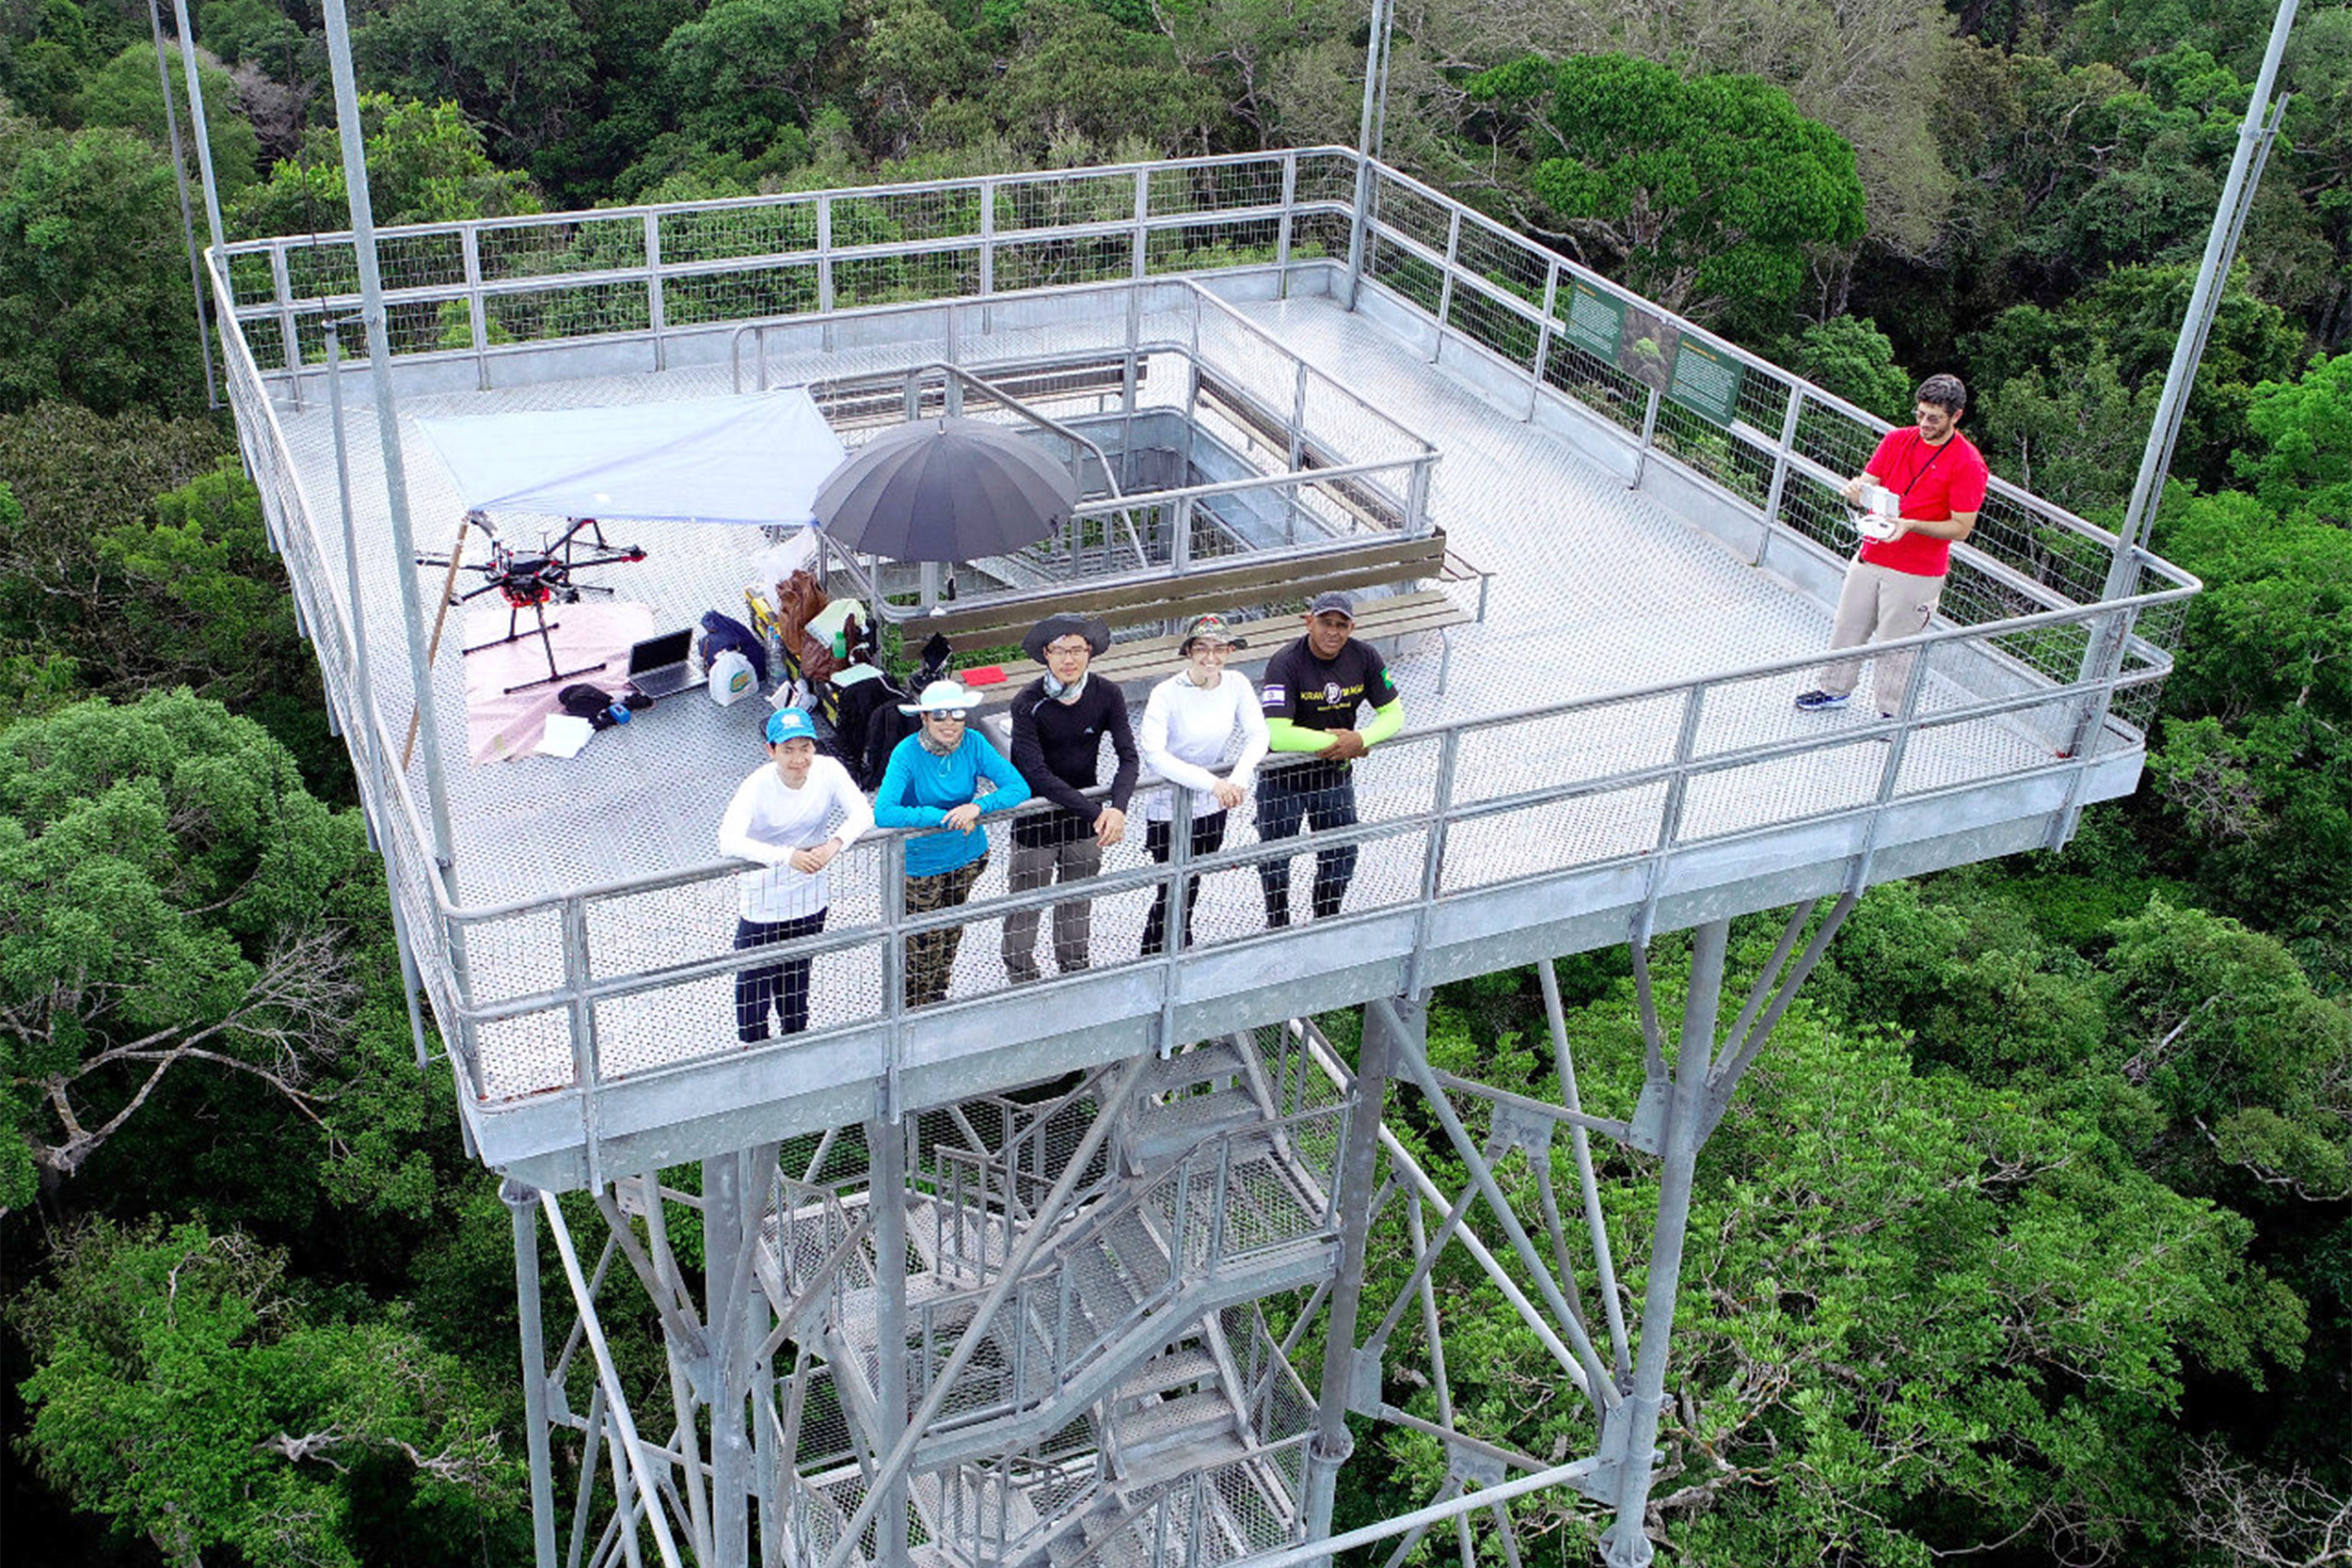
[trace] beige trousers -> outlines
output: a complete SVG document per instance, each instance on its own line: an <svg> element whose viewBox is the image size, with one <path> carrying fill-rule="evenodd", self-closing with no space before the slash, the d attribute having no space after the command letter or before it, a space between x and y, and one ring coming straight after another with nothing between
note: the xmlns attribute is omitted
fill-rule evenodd
<svg viewBox="0 0 2352 1568"><path fill-rule="evenodd" d="M1844 580L1833 623L1832 651L1918 634L1928 628L1947 578L1906 573L1857 561L1851 563ZM1871 682L1879 710L1891 713L1900 705L1911 675L1914 654L1902 653L1878 659ZM1822 667L1820 688L1837 695L1851 695L1858 684L1862 659L1853 657Z"/></svg>

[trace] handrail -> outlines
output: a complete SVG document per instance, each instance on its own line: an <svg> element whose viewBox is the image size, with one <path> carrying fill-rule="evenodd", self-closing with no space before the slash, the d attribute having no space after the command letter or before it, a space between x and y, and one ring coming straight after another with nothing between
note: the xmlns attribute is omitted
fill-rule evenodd
<svg viewBox="0 0 2352 1568"><path fill-rule="evenodd" d="M787 262L825 273L820 309L776 320L824 328L896 313L1003 309L1016 302L1123 294L1131 309L1126 351L1139 352L1133 313L1148 299L1158 311L1192 307L1195 339L1204 318L1235 327L1247 341L1280 349L1295 379L1294 414L1304 411L1307 382L1333 390L1389 432L1403 430L1344 385L1314 368L1193 277L1149 272L1147 241L1153 234L1244 218L1279 233L1273 259L1222 270L1238 275L1298 267L1288 247L1298 222L1353 211L1326 176L1361 167L1391 199L1370 216L1371 231L1390 248L1371 247L1363 280L1385 290L1422 324L1434 323L1440 350L1453 343L1489 356L1522 379L1532 411L1541 399L1593 404L1607 419L1612 382L1588 397L1581 380L1564 386L1548 380L1547 348L1565 326L1564 291L1573 283L1604 292L1756 372L1730 427L1715 427L1738 463L1713 457L1704 443L1685 444L1680 471L1719 493L1759 525L1757 557L1792 534L1815 550L1823 535L1814 488L1836 480L1836 465L1888 426L1883 420L1515 234L1408 176L1342 149L1311 149L1273 153L1230 155L1079 171L1055 171L684 204L380 230L379 241L411 258L409 275L427 281L387 291L397 307L470 301L471 347L446 351L435 345L394 356L429 362L473 356L482 361L485 386L493 358L599 341L679 339L734 330L740 322L665 320L662 281L711 277ZM225 317L232 398L276 543L289 551L297 604L319 644L329 700L347 736L363 736L360 782L377 832L402 842L386 846L398 897L413 911L425 983L480 1099L483 1069L472 1036L478 1025L536 1008L585 1008L596 1001L695 980L759 960L757 956L709 956L680 965L620 976L596 975L582 959L568 973L519 976L548 982L529 994L479 1002L466 972L464 945L469 925L529 913L557 912L568 930L578 930L597 900L712 881L739 872L736 863L710 862L657 874L492 903L460 903L434 872L412 775L396 766L381 703L361 713L348 686L349 633L321 561L326 515L307 498L269 388L290 384L298 398L303 378L323 372L299 353L300 328L341 296L324 289L307 296L294 289L287 262L302 247L348 244L347 235L241 242L206 255L215 296ZM1881 735L1894 741L1879 797L1862 805L1805 816L1806 822L1825 822L1887 809L1905 738L1917 728L1994 719L2031 705L2073 705L2090 723L2101 718L2114 693L2161 681L2171 669L2168 642L2178 634L2177 614L2141 624L2146 612L2179 603L2200 589L2196 578L2135 546L2127 562L2143 592L2095 599L2108 585L2087 575L2091 557L2109 561L2120 548L2113 534L2016 487L1995 480L1996 506L1955 557L1961 570L1947 610L1988 618L1873 646L1873 654L1920 652L1922 667L1947 647L2007 672L1963 702L1924 716L1911 710L1882 725L1845 727L1836 742ZM896 196L973 198L977 232L930 233L917 240L836 245L828 226L812 249L759 248L795 237L780 227L766 235L755 230L735 254L713 256L734 242L705 236L693 260L676 261L691 245L661 246L662 227L741 212L853 214L859 201L886 205ZM1687 721L1724 687L1818 667L1822 657L1809 653L1724 672L1550 704L1530 712L1463 721L1400 736L1384 751L1419 743L1449 748L1499 726L1563 719L1619 705L1661 700L1680 703ZM642 292L644 322L592 311L561 326L576 335L492 345L485 336L482 301L518 293L562 293L620 284ZM1020 247L1087 236L1133 238L1134 275L1006 291L996 288L991 269ZM1421 907L1435 901L1444 827L1534 801L1569 800L1619 785L1631 774L1580 777L1509 800L1443 799L1438 806L1334 836L1365 842L1406 832L1428 835ZM882 256L914 261L949 254L979 266L977 293L967 272L919 285L947 291L930 300L837 308L830 297L833 262ZM1031 211L1009 214L1041 221L998 223L1000 199L1039 192L1073 196L1082 205L1128 180L1138 198L1157 198L1162 178L1203 171L1240 171L1241 181L1195 181L1206 193L1196 207L1192 188L1171 192L1179 204L1162 211L1152 199L1136 200L1126 215L1096 219L1106 204L1087 207L1074 221L1057 221L1057 212ZM481 247L503 232L611 232L626 265L604 266L605 255L587 247L567 257L599 264L575 272L529 273L535 253L518 249L485 258ZM1435 450L1425 439L1407 432L1412 451L1391 460L1170 492L1180 500L1229 490L1362 479L1404 466L1410 470L1416 499L1425 492ZM1717 770L1794 754L1827 741L1792 739L1724 750L1694 746L1645 774L1677 784ZM882 922L812 938L796 950L814 953L893 944L906 932L954 923L957 913L904 916L893 887L883 888ZM1194 863L1180 845L1170 865L1107 873L1095 886L1104 893L1158 884L1179 898L1185 871L1249 861L1247 847ZM1492 345L1474 313L1467 324L1453 317L1448 301L1479 300L1511 311L1535 352L1513 355ZM1383 254L1410 257L1445 285L1435 306L1396 290ZM2084 628L2096 628L2105 649L2122 648L2123 663L2063 668ZM270 297L239 305L232 272L241 263L250 280L256 257L270 261ZM284 369L262 372L251 342L274 329L288 348ZM887 952L882 1017L895 1032L904 1010ZM583 1095L583 1117L599 1087L592 1041L579 1057L586 1076L566 1090ZM1057 889L985 901L991 912L1045 907ZM2077 744L2078 755L2001 775L2013 778L2070 767L2078 781L2093 748ZM871 858L885 875L901 852L899 834L876 834ZM1679 811L1664 821L1656 852L1670 856L1685 843ZM1761 506L1732 480L1760 487L1768 466L1772 483ZM1261 199L1279 170L1288 198L1271 203ZM1963 584L1980 585L1982 597L1971 607L1956 602ZM2049 606L2024 615L2001 614L2023 599ZM1298 179L1313 162L1318 191L1297 191ZM628 237L631 223L644 227L642 247ZM1089 503L1094 512L1119 510L1114 500ZM1171 970L1181 960L1172 953L1153 961ZM1772 397L1753 395L1767 378ZM964 366L946 366L949 374L969 375ZM1654 425L1659 391L1649 388ZM2043 637L2039 650L2015 644ZM1540 304L1531 296L1537 279L1543 284Z"/></svg>
<svg viewBox="0 0 2352 1568"><path fill-rule="evenodd" d="M1320 145L1296 149L1203 155L1086 166L1073 169L1019 171L999 175L974 176L662 203L377 227L378 243L500 228L557 227L591 219L813 207L821 198L878 198L971 188L975 194L982 188L1063 182L1078 177L1104 182L1147 172L1237 166L1276 158L1330 157L1352 162L1359 156L1353 147ZM230 256L264 254L280 245L349 244L353 236L348 229L233 241L223 248Z"/></svg>
<svg viewBox="0 0 2352 1568"><path fill-rule="evenodd" d="M1471 734L1491 729L1534 725L1581 713L1690 692L1700 688L1811 671L1824 662L1826 655L1819 651L1745 665L1735 671L1626 688L1512 711L1402 731L1389 745L1411 738L1428 739L1449 733ZM1998 622L1926 631L1870 644L1873 657L2006 636L2045 627L2081 623L2120 609L2141 610L2187 599L2202 589L2199 579L2178 573L2188 580L2173 588L2070 610L2042 611ZM580 885L566 891L490 904L465 906L443 903L440 912L450 919L466 922L504 918L556 907L568 898L593 899L663 889L742 873L748 862L713 859L672 871ZM866 838L924 836L938 830L876 828ZM2037 688L2030 699L2038 706L2064 697L2072 687ZM1978 714L1971 705L1937 710L1936 724ZM1795 751L1819 750L1820 739L1794 743ZM1041 901L1047 905L1068 895L1049 892ZM1106 795L1106 785L1093 791L1097 798Z"/></svg>

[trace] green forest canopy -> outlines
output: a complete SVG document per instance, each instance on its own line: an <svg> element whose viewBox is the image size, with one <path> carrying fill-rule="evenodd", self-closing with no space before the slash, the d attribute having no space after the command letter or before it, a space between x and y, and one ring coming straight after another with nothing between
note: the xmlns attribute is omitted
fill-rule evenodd
<svg viewBox="0 0 2352 1568"><path fill-rule="evenodd" d="M1870 892L1708 1156L1664 1527L1690 1561L2071 1562L2103 1553L2152 1565L2311 1560L2352 1489L2342 1402L2352 1358L2352 5L2306 3L2282 84L2294 92L2192 399L2156 545L2201 578L2139 796L2093 813L2068 852ZM251 488L205 389L146 16L119 0L16 0L0 24L0 1339L10 1525L73 1563L517 1561L525 1558L507 1213L456 1141L446 1079L414 1071L376 869ZM1534 11L1472 0L1399 15L1385 154L1415 175L1891 417L1929 370L1960 371L1994 468L2099 520L2119 514L2268 23L2256 0L1898 0L1862 11L1820 0L1567 1ZM384 0L355 18L378 221L442 219L1354 139L1365 10L1321 1ZM211 0L195 8L215 163L239 236L342 226L318 11L302 0ZM1490 1438L1549 1453L1564 1417L1512 1323L1477 1318L1462 1280L1439 1276L1458 1305L1462 1418ZM1432 1034L1440 1065L1549 1094L1539 1004L1522 973L1447 989ZM1563 961L1579 1044L1598 1065L1634 1051L1619 959ZM1346 1472L1353 1512L1426 1500L1444 1459L1400 1435ZM1629 1256L1651 1171L1616 1155L1605 1170ZM1563 1502L1520 1517L1573 1555L1591 1524Z"/></svg>

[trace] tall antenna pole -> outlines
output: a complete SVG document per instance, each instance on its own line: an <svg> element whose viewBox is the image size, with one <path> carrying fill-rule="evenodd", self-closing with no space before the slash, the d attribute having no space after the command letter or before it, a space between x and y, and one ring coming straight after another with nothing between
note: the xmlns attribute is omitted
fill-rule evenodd
<svg viewBox="0 0 2352 1568"><path fill-rule="evenodd" d="M2129 554L2146 546L2187 400L2267 148L2276 135L2280 104L2274 109L2271 94L2299 0L2280 0L2259 74L2238 134L2238 139L2196 281L2119 537L2118 568L2127 566ZM2119 586L2111 580L2107 596L2119 596Z"/></svg>
<svg viewBox="0 0 2352 1568"><path fill-rule="evenodd" d="M420 725L427 797L436 854L449 897L457 898L453 838L430 669L424 656L423 619L413 563L415 555L396 401L389 364L390 348L379 271L358 103L343 0L326 0L324 18L360 290L361 306L392 534L392 556L399 579L408 659Z"/></svg>
<svg viewBox="0 0 2352 1568"><path fill-rule="evenodd" d="M195 241L184 153L181 142L178 114L170 85L167 55L157 0L148 2L167 129L183 229L183 241L189 262L195 312L207 390L207 408L218 409L220 403L212 358L207 299L209 294Z"/></svg>
<svg viewBox="0 0 2352 1568"><path fill-rule="evenodd" d="M1365 78L1358 144L1359 159L1350 237L1345 306L1351 310L1355 308L1365 259L1373 182L1371 166L1378 151L1378 128L1384 117L1387 38L1392 18L1392 0L1373 0L1366 49Z"/></svg>
<svg viewBox="0 0 2352 1568"><path fill-rule="evenodd" d="M2105 602L2126 598L2137 589L2140 556L2147 548L2195 376L2261 171L2284 113L2284 99L2273 103L2272 91L2299 0L2281 0L2246 113L2135 483L2117 537L2102 595ZM2104 617L2083 656L2081 670L2085 679L2105 679L2120 673L2135 614L2118 610ZM2081 755L2106 720L2111 697L2097 696L2080 701L2065 755ZM2082 809L2076 803L2065 809L2049 843L2055 848L2072 837Z"/></svg>
<svg viewBox="0 0 2352 1568"><path fill-rule="evenodd" d="M172 0L175 23L213 252L218 258L225 245L225 234L219 208L217 182L212 161L208 131L195 54L195 36L185 0Z"/></svg>

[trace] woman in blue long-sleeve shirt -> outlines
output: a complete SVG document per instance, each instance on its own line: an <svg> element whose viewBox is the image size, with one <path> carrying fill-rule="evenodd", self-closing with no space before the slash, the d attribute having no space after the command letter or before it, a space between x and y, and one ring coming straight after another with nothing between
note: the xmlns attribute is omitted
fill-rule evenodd
<svg viewBox="0 0 2352 1568"><path fill-rule="evenodd" d="M900 711L920 717L921 728L896 746L876 793L875 819L882 827L946 829L909 841L906 847L906 911L911 914L960 906L965 901L987 863L988 838L977 827L981 814L1009 811L1031 798L1029 786L1011 764L982 737L968 731L966 720L978 698L955 680L934 681ZM909 935L906 942L903 994L909 1007L941 1000L946 993L962 927L950 927ZM982 798L977 789L983 777L995 786Z"/></svg>

